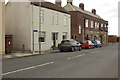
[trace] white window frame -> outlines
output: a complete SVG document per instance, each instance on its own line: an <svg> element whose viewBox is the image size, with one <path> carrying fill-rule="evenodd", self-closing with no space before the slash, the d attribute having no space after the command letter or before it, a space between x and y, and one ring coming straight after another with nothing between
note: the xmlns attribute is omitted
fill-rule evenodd
<svg viewBox="0 0 120 80"><path fill-rule="evenodd" d="M97 23L97 27L99 30L99 23Z"/></svg>
<svg viewBox="0 0 120 80"><path fill-rule="evenodd" d="M56 15L56 25L58 25L58 12Z"/></svg>
<svg viewBox="0 0 120 80"><path fill-rule="evenodd" d="M67 32L63 32L63 34L62 38L64 41L65 39L64 40L63 37L64 36L66 36L66 39L67 39Z"/></svg>
<svg viewBox="0 0 120 80"><path fill-rule="evenodd" d="M54 26L54 12L52 12L52 23Z"/></svg>
<svg viewBox="0 0 120 80"><path fill-rule="evenodd" d="M103 28L103 24L101 24L101 28Z"/></svg>
<svg viewBox="0 0 120 80"><path fill-rule="evenodd" d="M105 23L104 27L106 28L107 26Z"/></svg>
<svg viewBox="0 0 120 80"><path fill-rule="evenodd" d="M97 22L95 22L95 29L97 29Z"/></svg>
<svg viewBox="0 0 120 80"><path fill-rule="evenodd" d="M64 26L67 26L67 17L68 16L64 15Z"/></svg>
<svg viewBox="0 0 120 80"><path fill-rule="evenodd" d="M46 32L42 31L41 33L41 37L44 36L44 41L41 43L45 43L46 39ZM43 32L44 34L45 35L42 34Z"/></svg>
<svg viewBox="0 0 120 80"><path fill-rule="evenodd" d="M85 24L88 29L88 19L85 19Z"/></svg>
<svg viewBox="0 0 120 80"><path fill-rule="evenodd" d="M92 20L91 22L91 28L93 28L93 26L94 22Z"/></svg>
<svg viewBox="0 0 120 80"><path fill-rule="evenodd" d="M79 26L79 34L83 33L82 32L82 30L80 29L82 29L80 25Z"/></svg>

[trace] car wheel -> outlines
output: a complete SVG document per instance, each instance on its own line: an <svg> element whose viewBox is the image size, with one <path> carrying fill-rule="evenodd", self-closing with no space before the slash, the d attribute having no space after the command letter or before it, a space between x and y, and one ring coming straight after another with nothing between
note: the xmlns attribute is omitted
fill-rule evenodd
<svg viewBox="0 0 120 80"><path fill-rule="evenodd" d="M71 50L72 52L76 50L75 49L73 46Z"/></svg>
<svg viewBox="0 0 120 80"><path fill-rule="evenodd" d="M63 50L60 50L60 52L63 52Z"/></svg>
<svg viewBox="0 0 120 80"><path fill-rule="evenodd" d="M79 50L80 52L82 48L82 47L80 45Z"/></svg>

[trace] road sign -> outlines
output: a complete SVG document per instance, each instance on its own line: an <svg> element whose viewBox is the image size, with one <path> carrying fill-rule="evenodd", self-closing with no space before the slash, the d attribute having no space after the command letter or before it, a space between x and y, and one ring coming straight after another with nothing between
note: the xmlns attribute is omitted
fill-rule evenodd
<svg viewBox="0 0 120 80"><path fill-rule="evenodd" d="M38 32L38 30L33 30L34 32Z"/></svg>

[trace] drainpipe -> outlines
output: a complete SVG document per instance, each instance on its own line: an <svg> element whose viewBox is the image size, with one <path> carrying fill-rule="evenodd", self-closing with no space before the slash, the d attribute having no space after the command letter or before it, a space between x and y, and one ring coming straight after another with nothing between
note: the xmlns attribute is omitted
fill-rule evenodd
<svg viewBox="0 0 120 80"><path fill-rule="evenodd" d="M41 31L40 33L41 29L41 0L40 0L39 5L39 54L41 54Z"/></svg>

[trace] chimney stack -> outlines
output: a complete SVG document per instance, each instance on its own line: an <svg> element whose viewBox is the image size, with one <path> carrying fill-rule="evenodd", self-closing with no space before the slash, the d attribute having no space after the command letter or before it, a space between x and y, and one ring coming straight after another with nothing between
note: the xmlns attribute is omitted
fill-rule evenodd
<svg viewBox="0 0 120 80"><path fill-rule="evenodd" d="M84 4L82 3L80 3L79 6L83 11L84 9Z"/></svg>
<svg viewBox="0 0 120 80"><path fill-rule="evenodd" d="M92 13L96 15L96 10L94 9L92 9Z"/></svg>
<svg viewBox="0 0 120 80"><path fill-rule="evenodd" d="M57 6L61 7L61 2L62 4L61 0L56 0L55 3Z"/></svg>
<svg viewBox="0 0 120 80"><path fill-rule="evenodd" d="M72 6L73 4L73 0L67 0L67 5L69 2Z"/></svg>

